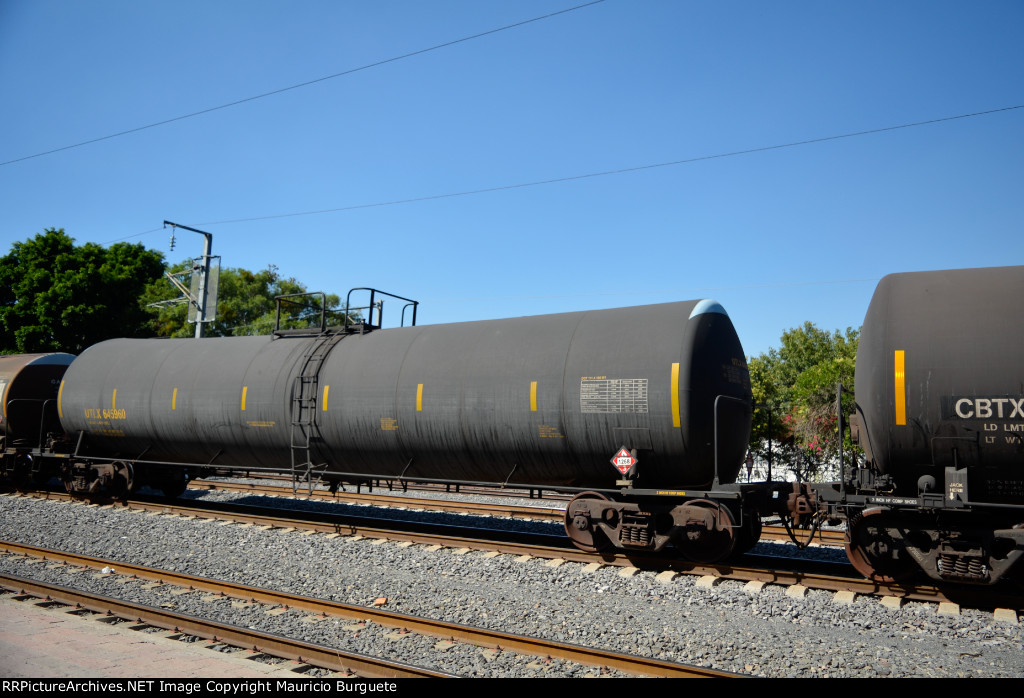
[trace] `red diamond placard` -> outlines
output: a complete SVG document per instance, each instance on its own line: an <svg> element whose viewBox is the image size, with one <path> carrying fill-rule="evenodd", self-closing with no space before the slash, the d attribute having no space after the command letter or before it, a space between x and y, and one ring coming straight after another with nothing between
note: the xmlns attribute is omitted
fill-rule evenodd
<svg viewBox="0 0 1024 698"><path fill-rule="evenodd" d="M613 457L610 462L619 470L622 475L625 475L632 467L638 463L638 459L633 456L625 447L622 447Z"/></svg>

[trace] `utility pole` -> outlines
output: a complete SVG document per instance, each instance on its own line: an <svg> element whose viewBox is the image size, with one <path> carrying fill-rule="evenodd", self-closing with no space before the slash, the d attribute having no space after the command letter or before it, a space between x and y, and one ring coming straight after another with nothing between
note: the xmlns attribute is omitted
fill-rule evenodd
<svg viewBox="0 0 1024 698"><path fill-rule="evenodd" d="M203 334L203 323L212 322L214 318L208 316L211 304L215 314L216 298L210 303L209 295L212 241L212 234L186 226L165 220L164 226L170 225L174 228L181 228L204 236L204 249L201 262L193 267L193 274L198 274L198 287L194 284L195 293L186 293L190 303L195 309L195 338L201 338ZM173 248L173 230L172 232L172 250Z"/></svg>

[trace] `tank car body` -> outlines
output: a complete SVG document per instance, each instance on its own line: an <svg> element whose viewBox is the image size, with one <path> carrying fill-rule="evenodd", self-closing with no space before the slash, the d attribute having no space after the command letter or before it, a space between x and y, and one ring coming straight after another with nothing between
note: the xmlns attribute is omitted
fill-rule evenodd
<svg viewBox="0 0 1024 698"><path fill-rule="evenodd" d="M288 470L293 462L325 463L324 477L347 481L376 477L600 488L613 486L620 475L608 461L618 448L635 449L640 463L635 481L645 487L704 487L714 481L714 401L724 394L744 404L744 409L719 409L719 481L733 482L744 455L749 429L750 384L745 359L733 326L721 306L710 300L467 323L323 334L313 337L249 337L196 340L111 340L87 349L65 374L60 403L61 420L68 434L84 434L89 451L135 462L193 464Z"/></svg>
<svg viewBox="0 0 1024 698"><path fill-rule="evenodd" d="M0 442L0 474L21 485L43 482L51 477L52 462L38 456L42 454L53 434L61 434L57 406L59 388L63 374L74 358L71 354L52 353L0 356Z"/></svg>
<svg viewBox="0 0 1024 698"><path fill-rule="evenodd" d="M65 371L75 357L71 354L59 353L0 356L0 399L2 406L3 437L7 444L21 442L38 446L41 439L40 435L60 426L57 420L57 400L60 383Z"/></svg>
<svg viewBox="0 0 1024 698"><path fill-rule="evenodd" d="M856 369L857 413L852 420L854 435L866 452L866 468L861 474L861 489L874 491L864 511L851 522L852 559L867 576L894 577L919 566L937 580L988 583L1002 576L1024 551L1024 379L1024 305L1024 266L894 274L881 280L869 305L859 344Z"/></svg>
<svg viewBox="0 0 1024 698"><path fill-rule="evenodd" d="M751 420L751 392L745 356L729 317L716 301L702 300L657 305L476 322L384 329L362 325L297 336L105 341L86 350L64 375L59 404L62 426L78 445L63 478L70 489L87 492L120 480L122 489L146 484L174 494L205 467L290 472L295 476L353 483L378 480L489 484L586 490L569 509L566 529L581 548L609 544L659 550L686 531L690 541L706 536L697 554L719 556L731 552L744 513L737 486L727 494L728 504L687 504L687 491L734 484L747 447ZM628 467L618 469L609 461L624 448ZM760 532L751 522L748 541Z"/></svg>
<svg viewBox="0 0 1024 698"><path fill-rule="evenodd" d="M1024 305L1024 266L889 275L880 282L866 315L857 360L856 395L863 422L862 442L869 461L879 473L892 476L897 491L917 494L919 487L942 488L946 466L968 471L970 500L1024 504ZM949 498L965 500L969 493L961 491L961 483L953 481L954 491L946 491Z"/></svg>

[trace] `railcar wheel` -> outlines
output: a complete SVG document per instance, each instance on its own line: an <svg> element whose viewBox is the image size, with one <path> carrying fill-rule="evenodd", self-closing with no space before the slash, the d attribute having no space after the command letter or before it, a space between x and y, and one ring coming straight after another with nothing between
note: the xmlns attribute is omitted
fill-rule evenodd
<svg viewBox="0 0 1024 698"><path fill-rule="evenodd" d="M696 507L706 511L708 515L699 520L695 518L685 526L683 531L676 541L676 547L689 561L701 563L713 563L724 559L734 552L737 540L734 534L735 520L729 509L711 500L700 499L686 502L687 506Z"/></svg>
<svg viewBox="0 0 1024 698"><path fill-rule="evenodd" d="M135 476L131 462L119 461L98 464L84 461L72 463L61 471L61 478L67 491L74 498L84 498L101 501L108 498L123 499L134 490Z"/></svg>
<svg viewBox="0 0 1024 698"><path fill-rule="evenodd" d="M755 511L747 511L743 513L747 517L747 522L737 529L736 542L733 550L733 554L740 555L750 551L759 541L762 533L762 522L759 514Z"/></svg>
<svg viewBox="0 0 1024 698"><path fill-rule="evenodd" d="M906 550L901 540L893 537L889 531L892 522L883 509L872 509L858 514L849 521L845 539L845 546L848 558L855 568L866 578L873 581L885 583L896 583L906 580L918 572L920 568Z"/></svg>
<svg viewBox="0 0 1024 698"><path fill-rule="evenodd" d="M170 499L175 499L181 496L187 490L188 484L188 479L184 477L164 480L160 484L160 488L165 498Z"/></svg>
<svg viewBox="0 0 1024 698"><path fill-rule="evenodd" d="M113 473L110 479L110 489L113 497L120 499L125 499L134 489L134 469L130 463L123 461L118 461L112 464Z"/></svg>
<svg viewBox="0 0 1024 698"><path fill-rule="evenodd" d="M49 476L38 470L33 471L34 463L30 454L18 454L13 457L13 466L7 479L14 490L22 492L31 492L43 488L49 481Z"/></svg>
<svg viewBox="0 0 1024 698"><path fill-rule="evenodd" d="M576 547L586 552L600 552L612 546L604 532L594 525L589 514L590 510L585 500L591 500L610 501L608 497L596 492L588 491L576 495L567 505L564 524L566 533Z"/></svg>
<svg viewBox="0 0 1024 698"><path fill-rule="evenodd" d="M1024 593L1024 564L1018 561L1009 571L1006 576L1009 580L1011 587L1017 591L1017 593Z"/></svg>

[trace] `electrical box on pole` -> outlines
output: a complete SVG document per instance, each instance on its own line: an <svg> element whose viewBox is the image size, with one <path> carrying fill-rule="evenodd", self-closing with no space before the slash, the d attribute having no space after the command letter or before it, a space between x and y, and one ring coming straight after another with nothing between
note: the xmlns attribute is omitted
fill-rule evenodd
<svg viewBox="0 0 1024 698"><path fill-rule="evenodd" d="M182 296L169 302L174 303L187 302L189 307L187 321L196 325L195 338L201 338L203 334L203 324L213 322L216 318L220 265L220 256L211 256L212 242L212 234L186 226L164 220L164 226L170 225L174 229L179 228L204 235L204 248L202 256L193 260L190 288L187 288L170 274L167 274L173 284L182 292ZM172 250L174 245L174 236L172 231L171 242Z"/></svg>

